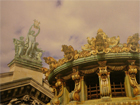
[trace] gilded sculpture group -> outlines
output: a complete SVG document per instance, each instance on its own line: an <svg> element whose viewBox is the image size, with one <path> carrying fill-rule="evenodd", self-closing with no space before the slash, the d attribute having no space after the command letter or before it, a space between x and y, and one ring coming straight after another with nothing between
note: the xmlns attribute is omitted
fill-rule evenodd
<svg viewBox="0 0 140 105"><path fill-rule="evenodd" d="M32 58L36 60L41 62L41 58L42 54L43 51L37 47L38 45L37 41L36 43L36 38L40 32L40 29L39 24L41 23L36 20L34 20L34 23L30 28L25 41L24 42L24 37L21 36L19 40L17 39L13 39L13 40L15 47L15 57L21 57L28 58ZM33 28L33 27L39 30L38 31L35 35L35 31L31 29Z"/></svg>
<svg viewBox="0 0 140 105"><path fill-rule="evenodd" d="M52 57L44 57L45 62L48 64L50 69L49 70L50 72L63 64L67 62L75 60L79 58L87 57L93 55L101 54L106 53L114 53L131 52L140 52L140 46L138 42L140 40L139 35L138 33L137 33L132 36L128 37L127 41L127 45L126 43L122 44L121 45L119 35L117 38L113 37L109 38L103 31L102 29L99 29L97 33L97 34L96 38L94 38L90 39L88 36L87 40L88 44L86 44L83 46L82 47L82 51L73 50L75 49L70 45L71 46L63 45L62 46L62 50L60 50L64 52L64 58L58 60L58 61L56 60ZM47 68L46 70L48 71Z"/></svg>

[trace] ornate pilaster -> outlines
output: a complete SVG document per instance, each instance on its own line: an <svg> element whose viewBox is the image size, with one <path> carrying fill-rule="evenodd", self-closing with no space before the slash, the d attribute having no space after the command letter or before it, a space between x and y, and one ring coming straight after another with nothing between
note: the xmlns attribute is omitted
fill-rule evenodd
<svg viewBox="0 0 140 105"><path fill-rule="evenodd" d="M110 88L110 72L107 71L106 61L101 61L97 63L100 65L99 68L99 74L98 72L99 79L100 89L100 93L101 97L105 97L108 96L109 98L111 93Z"/></svg>
<svg viewBox="0 0 140 105"><path fill-rule="evenodd" d="M76 81L75 82L75 87L73 91L69 94L70 101L75 101L73 100L77 101L80 101L80 97L79 93L81 90L80 76L80 72L78 71L78 67L73 67L73 71L72 80Z"/></svg>
<svg viewBox="0 0 140 105"><path fill-rule="evenodd" d="M129 64L127 74L128 72L128 76L130 84L133 88L133 92L134 96L140 95L140 86L137 82L136 77L137 72L137 68L135 64L135 60L128 60Z"/></svg>
<svg viewBox="0 0 140 105"><path fill-rule="evenodd" d="M53 99L52 99L50 103L53 105L57 105L61 104L63 100L60 100L60 96L61 98L64 92L64 86L63 79L62 79L59 77L60 78L56 77L57 80L54 87L53 87L55 95Z"/></svg>

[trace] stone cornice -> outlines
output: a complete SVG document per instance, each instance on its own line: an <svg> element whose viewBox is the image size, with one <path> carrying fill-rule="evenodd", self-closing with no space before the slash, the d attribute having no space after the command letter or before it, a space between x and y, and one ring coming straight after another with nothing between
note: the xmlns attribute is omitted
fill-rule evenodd
<svg viewBox="0 0 140 105"><path fill-rule="evenodd" d="M42 63L35 62L25 59L15 58L7 65L10 67L12 67L14 65L25 68L36 71L41 72L41 70L40 70L42 67Z"/></svg>
<svg viewBox="0 0 140 105"><path fill-rule="evenodd" d="M22 87L23 86L30 85L37 89L39 91L43 93L47 96L51 98L53 98L54 97L50 90L48 90L48 89L44 87L33 79L31 78L25 78L17 80L10 82L4 83L0 85L0 92L8 90L15 88Z"/></svg>
<svg viewBox="0 0 140 105"><path fill-rule="evenodd" d="M7 77L8 76L12 76L13 74L13 72L8 72L6 73L2 73L0 74L0 78Z"/></svg>

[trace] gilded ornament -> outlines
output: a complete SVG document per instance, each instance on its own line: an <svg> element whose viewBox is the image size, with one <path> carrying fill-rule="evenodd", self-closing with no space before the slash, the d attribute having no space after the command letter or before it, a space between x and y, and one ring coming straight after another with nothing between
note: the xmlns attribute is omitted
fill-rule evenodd
<svg viewBox="0 0 140 105"><path fill-rule="evenodd" d="M122 52L129 52L130 51L129 46L128 48L126 43L123 44Z"/></svg>
<svg viewBox="0 0 140 105"><path fill-rule="evenodd" d="M49 65L50 71L51 71L58 67L58 62L52 57L45 57L43 58L48 65Z"/></svg>
<svg viewBox="0 0 140 105"><path fill-rule="evenodd" d="M45 73L45 79L48 79L49 73L50 75L50 70L44 67L42 68L41 69L43 73L44 75Z"/></svg>
<svg viewBox="0 0 140 105"><path fill-rule="evenodd" d="M58 62L58 66L60 66L68 61L64 58L61 59L59 59Z"/></svg>
<svg viewBox="0 0 140 105"><path fill-rule="evenodd" d="M68 61L66 62L74 60L74 57L76 53L77 55L77 51L75 51L73 47L70 45L71 46L63 45L62 46L61 52L62 50L64 53L64 58Z"/></svg>
<svg viewBox="0 0 140 105"><path fill-rule="evenodd" d="M70 101L75 100L76 101L80 101L80 98L79 93L81 90L81 85L80 80L81 80L80 76L80 72L76 70L78 69L78 67L74 67L73 69L72 80L76 81L75 82L75 87L73 91L69 94Z"/></svg>
<svg viewBox="0 0 140 105"><path fill-rule="evenodd" d="M109 88L109 78L110 72L107 71L107 66L104 65L106 65L106 61L101 61L97 63L100 65L99 70L98 77L99 75L100 85L100 93L102 97L109 96L110 96L111 92Z"/></svg>
<svg viewBox="0 0 140 105"><path fill-rule="evenodd" d="M108 68L115 71L124 70L126 67L126 65L122 66L108 66Z"/></svg>
<svg viewBox="0 0 140 105"><path fill-rule="evenodd" d="M60 59L57 62L54 58L50 57L44 57L45 62L49 65L49 70L51 71L55 69L59 66L63 65L65 63L71 61L79 59L77 58L82 58L87 57L93 55L101 54L112 53L132 52L140 52L140 46L138 42L140 40L139 35L138 33L137 33L132 36L128 37L127 41L127 45L126 43L122 44L120 44L120 36L114 37L109 38L105 32L101 29L100 28L97 32L97 36L94 38L95 37L91 37L93 38L87 37L87 45L86 43L83 47L82 45L82 51L73 50L75 49L70 45L71 46L63 45L62 46L62 50L60 50L64 52L64 58ZM127 66L123 66L117 67L119 66L111 67L113 66L108 66L110 69L115 70L122 70ZM80 71L87 74L91 72L94 72L94 70L88 70L90 71L85 70L87 71ZM34 26L39 26L39 22L37 21L35 21ZM15 43L16 49L20 49L20 48L17 48L18 47L15 39L14 41ZM17 51L17 55L22 55L19 51L19 54ZM22 49L22 45L21 45L21 51ZM46 76L48 75L47 73Z"/></svg>
<svg viewBox="0 0 140 105"><path fill-rule="evenodd" d="M93 73L97 71L98 67L95 68L87 70L81 70L79 71L85 74L89 74Z"/></svg>
<svg viewBox="0 0 140 105"><path fill-rule="evenodd" d="M35 19L34 22L34 28L38 29L40 22Z"/></svg>
<svg viewBox="0 0 140 105"><path fill-rule="evenodd" d="M140 95L140 86L137 82L136 78L137 68L135 65L135 60L129 60L128 62L132 64L130 65L129 66L128 75L130 83L133 88L133 92L135 96Z"/></svg>
<svg viewBox="0 0 140 105"><path fill-rule="evenodd" d="M111 52L114 53L118 53L122 52L122 48L117 45L115 47L111 48Z"/></svg>
<svg viewBox="0 0 140 105"><path fill-rule="evenodd" d="M138 52L139 48L139 42L138 44L139 38L139 34L137 33L132 36L128 37L127 42L127 44L131 52Z"/></svg>
<svg viewBox="0 0 140 105"><path fill-rule="evenodd" d="M63 94L64 90L64 86L63 81L62 79L58 79L56 76L57 82L55 84L54 88L53 86L55 95L54 97L51 101L50 103L54 105L60 105L62 103L59 99Z"/></svg>

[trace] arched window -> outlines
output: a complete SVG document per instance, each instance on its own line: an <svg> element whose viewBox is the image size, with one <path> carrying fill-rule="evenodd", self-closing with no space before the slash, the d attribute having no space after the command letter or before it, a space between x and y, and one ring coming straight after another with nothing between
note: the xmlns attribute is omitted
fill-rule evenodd
<svg viewBox="0 0 140 105"><path fill-rule="evenodd" d="M112 93L112 97L125 97L126 96L125 87L124 81L125 75L125 73L121 71L113 71L115 72L111 72L110 75L111 89Z"/></svg>
<svg viewBox="0 0 140 105"><path fill-rule="evenodd" d="M99 83L99 79L97 74L91 74L86 76L85 77L85 81L87 88L87 98L88 100L92 99L96 99L100 98L100 92Z"/></svg>

